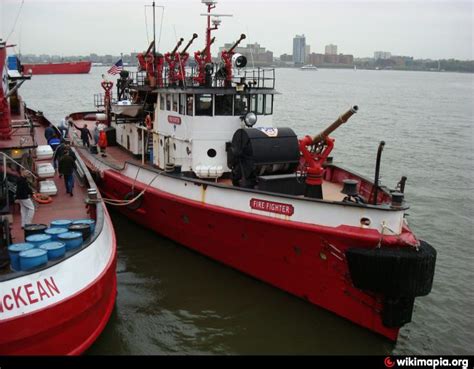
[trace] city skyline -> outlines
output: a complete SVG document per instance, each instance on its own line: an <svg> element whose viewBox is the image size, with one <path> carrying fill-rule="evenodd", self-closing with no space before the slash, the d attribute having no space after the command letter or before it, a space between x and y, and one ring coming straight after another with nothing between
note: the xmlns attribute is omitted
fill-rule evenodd
<svg viewBox="0 0 474 369"><path fill-rule="evenodd" d="M358 58L371 57L376 50L387 50L396 55L409 55L421 59L448 59L473 60L472 33L472 2L439 2L401 1L381 2L352 0L343 2L299 1L292 2L272 1L223 0L218 4L217 13L233 13L233 18L224 18L220 29L214 33L217 39L213 52L217 54L218 46L235 41L241 33L246 33L248 43L258 42L276 55L292 53L294 35L304 34L312 53L323 53L326 45L333 44ZM91 53L106 54L117 54L145 50L152 37L151 11L148 11L146 23L143 1L113 2L80 0L67 2L55 0L24 2L17 24L8 41L19 44L18 48L25 54L87 55ZM194 31L201 35L192 47L199 48L204 41L205 18L198 16L205 10L200 1L180 0L162 2L165 8L161 46L163 52L171 50L179 37L188 38ZM21 5L21 0L2 0L0 8L1 34L4 39L10 33ZM161 8L157 8L157 35L160 27ZM270 18L267 13L270 6L272 10ZM144 24L148 23L148 35ZM103 30L110 30L110 35Z"/></svg>

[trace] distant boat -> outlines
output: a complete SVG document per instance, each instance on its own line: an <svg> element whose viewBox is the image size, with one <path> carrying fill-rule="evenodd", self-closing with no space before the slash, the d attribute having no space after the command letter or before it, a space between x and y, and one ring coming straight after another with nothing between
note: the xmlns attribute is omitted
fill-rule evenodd
<svg viewBox="0 0 474 369"><path fill-rule="evenodd" d="M305 65L300 68L302 70L312 70L317 71L318 69L317 67L311 64L307 64L309 65Z"/></svg>
<svg viewBox="0 0 474 369"><path fill-rule="evenodd" d="M89 61L80 61L78 62L49 63L23 64L23 68L24 72L30 74L31 69L31 74L35 75L58 74L86 74L90 72L92 63Z"/></svg>

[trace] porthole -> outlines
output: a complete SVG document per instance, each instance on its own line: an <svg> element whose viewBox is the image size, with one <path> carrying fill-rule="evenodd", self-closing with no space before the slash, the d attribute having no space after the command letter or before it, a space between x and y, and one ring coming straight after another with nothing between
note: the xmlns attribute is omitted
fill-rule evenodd
<svg viewBox="0 0 474 369"><path fill-rule="evenodd" d="M362 217L360 220L360 223L362 227L369 227L371 223L371 220L370 219L366 217Z"/></svg>
<svg viewBox="0 0 474 369"><path fill-rule="evenodd" d="M207 152L207 154L210 158L214 158L217 154L216 150L214 149L209 149Z"/></svg>

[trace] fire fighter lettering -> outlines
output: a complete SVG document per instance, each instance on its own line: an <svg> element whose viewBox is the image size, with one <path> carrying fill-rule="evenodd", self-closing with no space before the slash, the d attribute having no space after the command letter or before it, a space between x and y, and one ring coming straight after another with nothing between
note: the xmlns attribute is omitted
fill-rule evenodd
<svg viewBox="0 0 474 369"><path fill-rule="evenodd" d="M47 298L50 298L60 293L60 291L56 284L53 277L49 277L51 278L38 281L34 283L30 283L17 287L11 289L10 292L0 295L0 313L13 310L25 306L32 305Z"/></svg>
<svg viewBox="0 0 474 369"><path fill-rule="evenodd" d="M252 209L270 212L280 214L291 216L294 212L294 208L291 204L287 204L274 202L252 198L250 201L250 206Z"/></svg>

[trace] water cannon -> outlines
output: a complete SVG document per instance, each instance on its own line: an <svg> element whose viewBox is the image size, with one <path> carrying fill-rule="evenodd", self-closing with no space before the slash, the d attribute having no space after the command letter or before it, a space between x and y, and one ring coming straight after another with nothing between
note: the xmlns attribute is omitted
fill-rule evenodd
<svg viewBox="0 0 474 369"><path fill-rule="evenodd" d="M206 56L206 52L207 48L206 46L201 52L200 50L200 54L204 56L205 54ZM211 46L215 41L215 37L213 37L210 41L209 46Z"/></svg>
<svg viewBox="0 0 474 369"><path fill-rule="evenodd" d="M308 135L299 140L299 146L302 157L302 164L301 162L302 171L306 171L306 187L305 196L308 197L322 199L323 197L322 182L324 170L324 165L329 155L334 147L335 140L328 136L345 122L347 122L350 117L358 111L358 106L356 105L341 115L330 125L320 133L312 137ZM307 149L311 146L311 150Z"/></svg>
<svg viewBox="0 0 474 369"><path fill-rule="evenodd" d="M239 45L242 40L246 39L246 35L245 34L241 34L240 38L236 41L232 47L226 52L231 53L233 53L235 48Z"/></svg>
<svg viewBox="0 0 474 369"><path fill-rule="evenodd" d="M326 140L327 137L340 126L348 121L348 120L353 114L357 113L358 109L359 109L357 105L354 105L353 107L341 115L330 125L328 127L312 138L312 142L313 144L317 144Z"/></svg>
<svg viewBox="0 0 474 369"><path fill-rule="evenodd" d="M198 38L198 35L195 33L194 32L192 37L193 38L191 38L186 46L180 53L181 56L183 56L191 45L196 38Z"/></svg>
<svg viewBox="0 0 474 369"><path fill-rule="evenodd" d="M174 56L175 52L176 53L178 49L181 45L184 40L183 38L180 38L177 44L173 50L172 50L170 54L172 55L170 56Z"/></svg>

